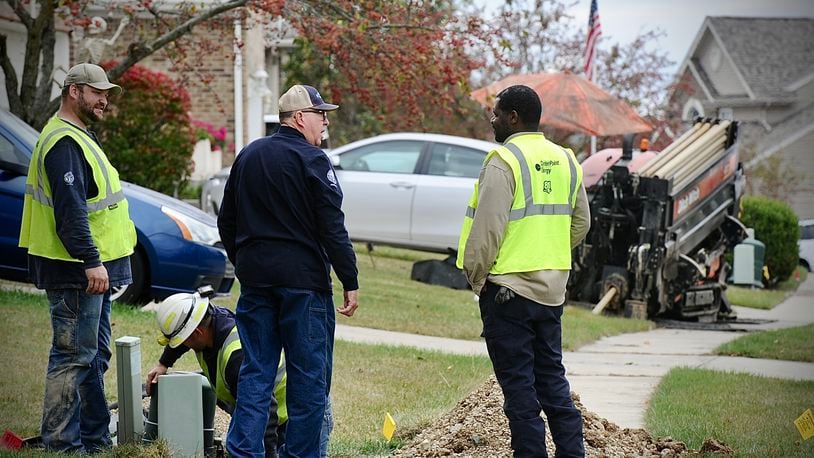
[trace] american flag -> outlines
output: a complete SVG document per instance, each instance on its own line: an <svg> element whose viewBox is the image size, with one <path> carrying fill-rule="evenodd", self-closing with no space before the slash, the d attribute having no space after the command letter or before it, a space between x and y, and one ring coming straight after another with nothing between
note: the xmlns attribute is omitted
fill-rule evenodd
<svg viewBox="0 0 814 458"><path fill-rule="evenodd" d="M586 78L591 82L593 79L593 63L595 52L596 43L601 33L601 25L598 11L597 0L592 0L591 4L586 45L584 52L584 70Z"/></svg>

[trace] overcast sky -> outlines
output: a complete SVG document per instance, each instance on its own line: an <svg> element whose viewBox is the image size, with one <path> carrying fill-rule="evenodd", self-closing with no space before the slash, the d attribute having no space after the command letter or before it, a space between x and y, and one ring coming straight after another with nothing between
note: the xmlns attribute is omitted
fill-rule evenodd
<svg viewBox="0 0 814 458"><path fill-rule="evenodd" d="M684 58L690 47L706 16L814 17L814 0L688 0L674 1L652 0L598 0L598 6L603 32L602 38L605 42L612 41L628 43L642 31L651 28L658 28L667 34L655 44L668 52L668 57L678 66ZM569 14L574 17L576 22L587 28L590 0L577 0L576 5L569 9ZM485 5L487 9L496 9L504 2L496 0L474 0L476 4ZM563 0L568 3L575 0ZM604 45L600 40L599 47Z"/></svg>

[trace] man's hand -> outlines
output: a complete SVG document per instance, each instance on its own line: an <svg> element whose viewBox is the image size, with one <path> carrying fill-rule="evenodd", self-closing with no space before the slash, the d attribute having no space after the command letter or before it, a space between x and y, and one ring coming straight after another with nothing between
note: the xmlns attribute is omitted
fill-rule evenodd
<svg viewBox="0 0 814 458"><path fill-rule="evenodd" d="M157 383L158 376L167 374L168 368L159 362L154 368L149 371L147 375L146 386L146 392L148 396L151 395L151 387L154 382Z"/></svg>
<svg viewBox="0 0 814 458"><path fill-rule="evenodd" d="M341 314L349 317L353 316L354 312L358 307L358 290L353 290L351 291L344 291L344 302L343 307L335 309Z"/></svg>
<svg viewBox="0 0 814 458"><path fill-rule="evenodd" d="M95 267L86 269L85 271L88 281L88 285L85 291L89 294L103 294L109 290L109 282L108 273L104 265L102 265Z"/></svg>

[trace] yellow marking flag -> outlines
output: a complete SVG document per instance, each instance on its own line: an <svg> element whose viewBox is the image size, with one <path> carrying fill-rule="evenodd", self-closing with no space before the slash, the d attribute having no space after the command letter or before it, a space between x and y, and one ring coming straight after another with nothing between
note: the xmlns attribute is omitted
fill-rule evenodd
<svg viewBox="0 0 814 458"><path fill-rule="evenodd" d="M804 441L814 436L814 415L811 409L807 409L803 414L794 421L794 423L801 435Z"/></svg>
<svg viewBox="0 0 814 458"><path fill-rule="evenodd" d="M389 412L386 412L382 429L382 433L387 440L391 440L395 430L396 424Z"/></svg>

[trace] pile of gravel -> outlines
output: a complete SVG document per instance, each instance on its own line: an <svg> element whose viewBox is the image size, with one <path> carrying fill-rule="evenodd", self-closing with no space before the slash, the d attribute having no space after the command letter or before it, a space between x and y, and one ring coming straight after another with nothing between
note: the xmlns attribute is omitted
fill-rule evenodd
<svg viewBox="0 0 814 458"><path fill-rule="evenodd" d="M409 443L395 452L392 456L405 458L458 457L487 458L512 456L508 423L502 409L503 397L501 390L493 376L486 383L456 405L452 411L438 420L436 424L420 433ZM586 457L675 457L696 454L682 442L678 442L669 437L655 439L644 429L622 428L588 410L582 405L578 396L572 392L572 398L582 414ZM708 440L701 449L705 453L715 453L729 456L734 455L732 449L713 440ZM554 455L554 443L548 430L546 440L550 456Z"/></svg>

